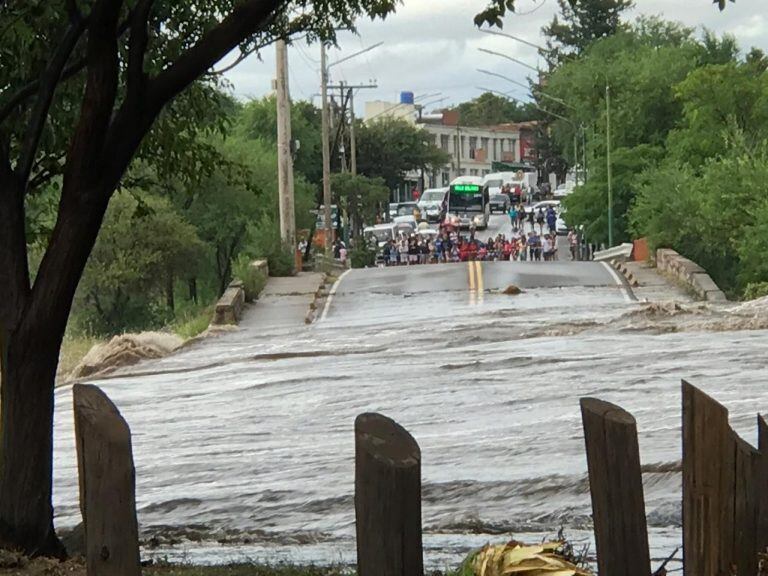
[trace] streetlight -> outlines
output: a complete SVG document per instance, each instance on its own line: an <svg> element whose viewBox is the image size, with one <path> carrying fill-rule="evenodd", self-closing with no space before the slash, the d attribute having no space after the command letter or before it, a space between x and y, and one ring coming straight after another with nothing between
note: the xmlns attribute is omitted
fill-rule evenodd
<svg viewBox="0 0 768 576"><path fill-rule="evenodd" d="M578 169L576 168L578 161L578 130L576 124L571 120L561 115L545 109L532 102L527 102L532 106L545 113L562 120L571 125L573 129L574 137L573 153L574 155L574 172L575 184L578 185ZM485 70L477 69L480 72L488 75L502 78L516 84L523 85L502 75ZM527 104L517 99L509 97L507 93L502 93L495 91L491 91L502 96L513 100L522 104ZM482 90L484 88L478 88Z"/></svg>
<svg viewBox="0 0 768 576"><path fill-rule="evenodd" d="M551 52L552 50L542 47L536 44L510 34L498 31L492 30L480 30L481 32L493 35L500 36L512 39L527 45L543 52Z"/></svg>
<svg viewBox="0 0 768 576"><path fill-rule="evenodd" d="M482 52L501 57L516 63L531 70L540 74L540 70L538 68L531 66L524 62L520 60L499 52L489 50L481 47L477 49Z"/></svg>

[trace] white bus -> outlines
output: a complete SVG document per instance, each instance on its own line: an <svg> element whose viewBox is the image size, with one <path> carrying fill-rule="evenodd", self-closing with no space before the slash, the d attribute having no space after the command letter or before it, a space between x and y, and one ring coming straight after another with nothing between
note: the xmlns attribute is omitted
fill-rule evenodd
<svg viewBox="0 0 768 576"><path fill-rule="evenodd" d="M489 193L488 186L484 184L482 177L472 176L460 176L452 181L449 187L447 199L447 212L448 218L457 219L461 227L469 227L474 225L477 229L486 229L488 225L490 212Z"/></svg>

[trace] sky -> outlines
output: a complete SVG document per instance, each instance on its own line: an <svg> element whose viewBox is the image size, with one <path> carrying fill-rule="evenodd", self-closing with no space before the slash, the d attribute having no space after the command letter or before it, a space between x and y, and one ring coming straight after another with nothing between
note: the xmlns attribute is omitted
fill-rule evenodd
<svg viewBox="0 0 768 576"><path fill-rule="evenodd" d="M404 0L397 12L383 21L360 21L357 35L346 31L338 35L338 48L329 49L327 60L331 63L381 42L381 46L330 68L331 81L378 86L356 92L355 109L361 114L366 100L398 101L401 90L414 92L418 102L428 110L453 105L479 96L484 88L510 93L513 98L526 99L525 90L505 80L478 72L478 67L498 73L523 83L532 71L519 64L481 52L478 47L504 53L534 67L543 64L534 48L514 40L481 32L473 24L473 16L485 7L487 0ZM729 33L735 36L744 53L754 45L768 52L768 0L737 0L722 12L709 0L636 0L636 5L626 19L633 19L639 15L654 15L682 23L700 31L705 27L719 34ZM243 99L258 98L270 93L275 72L274 47L268 47L247 59L226 75L236 97ZM293 99L320 101L319 45L300 41L289 48L290 91ZM517 12L505 18L503 31L539 45L545 44L540 30L557 13L557 0L517 0Z"/></svg>

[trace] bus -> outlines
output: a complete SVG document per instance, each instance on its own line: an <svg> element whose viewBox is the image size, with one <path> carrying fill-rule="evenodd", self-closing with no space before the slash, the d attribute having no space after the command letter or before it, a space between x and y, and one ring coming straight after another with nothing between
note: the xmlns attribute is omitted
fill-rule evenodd
<svg viewBox="0 0 768 576"><path fill-rule="evenodd" d="M475 176L462 176L453 180L450 185L447 197L447 218L458 219L459 226L468 228L473 225L478 229L486 229L489 221L490 207L488 186L483 183L483 178Z"/></svg>

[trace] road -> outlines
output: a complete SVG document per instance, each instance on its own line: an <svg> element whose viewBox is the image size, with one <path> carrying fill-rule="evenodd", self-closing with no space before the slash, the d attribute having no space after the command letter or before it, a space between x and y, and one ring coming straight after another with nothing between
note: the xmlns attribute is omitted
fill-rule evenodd
<svg viewBox="0 0 768 576"><path fill-rule="evenodd" d="M740 330L725 332L687 331L683 314L673 331L657 329L653 312L630 300L625 288L602 264L561 261L532 263L465 263L351 271L340 280L323 319L311 326L271 327L247 322L242 330L205 341L168 358L143 364L115 378L98 382L120 408L133 432L139 514L143 535L159 545L142 553L192 561L224 562L247 559L329 562L354 561L354 417L365 411L378 411L393 417L411 431L422 448L426 563L435 569L453 565L475 545L512 538L534 541L553 536L561 525L577 540L590 541L590 505L578 400L593 395L622 405L637 417L653 555L665 558L679 541L680 378L688 378L729 407L732 425L749 441L754 441L754 412L767 402L764 379L768 332ZM54 503L57 527L73 526L79 519L70 389L56 391ZM515 297L500 292L513 283L524 291ZM501 215L492 222L498 230L504 227Z"/></svg>

